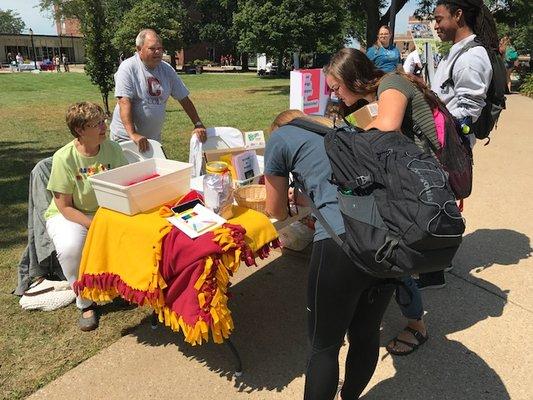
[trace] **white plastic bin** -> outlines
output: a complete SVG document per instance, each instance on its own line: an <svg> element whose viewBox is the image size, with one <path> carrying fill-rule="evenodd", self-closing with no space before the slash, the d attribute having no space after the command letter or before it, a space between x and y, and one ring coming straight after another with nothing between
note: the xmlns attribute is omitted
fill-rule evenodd
<svg viewBox="0 0 533 400"><path fill-rule="evenodd" d="M111 209L128 215L132 215L149 210L187 193L190 189L190 180L192 164L164 159L149 159L117 168L89 177L97 199L99 206ZM160 176L128 186L127 183L152 174L159 174Z"/></svg>

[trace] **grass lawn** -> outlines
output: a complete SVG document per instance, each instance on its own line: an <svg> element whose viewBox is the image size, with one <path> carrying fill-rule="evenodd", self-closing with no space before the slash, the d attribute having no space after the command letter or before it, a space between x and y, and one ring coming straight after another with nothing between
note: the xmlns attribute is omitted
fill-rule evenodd
<svg viewBox="0 0 533 400"><path fill-rule="evenodd" d="M52 312L26 312L19 307L17 297L10 294L16 285L18 262L26 243L28 176L36 162L50 155L72 138L65 125L64 116L67 106L73 102L87 100L101 103L100 94L85 75L76 73L66 74L0 74L0 119L1 123L0 172L0 324L0 399L18 399L23 398L112 343L148 317L150 310L110 304L104 307L98 330L83 334L77 327L78 313L74 305ZM191 96L206 126L233 126L243 130L267 130L274 117L288 106L289 82L285 79L260 79L253 74L204 74L183 76L183 80L191 92ZM188 146L192 125L178 103L170 99L163 134L163 145L169 158L184 161L188 159Z"/></svg>

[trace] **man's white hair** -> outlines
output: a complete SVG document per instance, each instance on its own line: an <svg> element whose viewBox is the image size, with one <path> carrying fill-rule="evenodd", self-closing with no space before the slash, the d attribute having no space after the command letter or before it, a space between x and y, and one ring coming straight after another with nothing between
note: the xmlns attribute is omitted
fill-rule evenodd
<svg viewBox="0 0 533 400"><path fill-rule="evenodd" d="M157 33L155 30L151 29L142 29L137 36L135 41L136 47L141 47L144 45L145 39L148 34L154 35L158 40L161 44L162 41L161 38Z"/></svg>

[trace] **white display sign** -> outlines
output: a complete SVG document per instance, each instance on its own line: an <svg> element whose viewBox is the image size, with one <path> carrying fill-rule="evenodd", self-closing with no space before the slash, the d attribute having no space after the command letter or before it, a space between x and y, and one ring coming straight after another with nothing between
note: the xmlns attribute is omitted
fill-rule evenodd
<svg viewBox="0 0 533 400"><path fill-rule="evenodd" d="M322 69L318 68L316 69L306 69L291 71L290 76L290 103L289 107L292 109L297 109L302 111L306 114L325 115L326 108L330 95L330 91L326 83L325 76Z"/></svg>

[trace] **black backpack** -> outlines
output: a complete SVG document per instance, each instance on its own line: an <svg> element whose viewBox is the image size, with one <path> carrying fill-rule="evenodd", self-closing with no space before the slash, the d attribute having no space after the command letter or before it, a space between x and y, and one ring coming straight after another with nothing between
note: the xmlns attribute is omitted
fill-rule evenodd
<svg viewBox="0 0 533 400"><path fill-rule="evenodd" d="M492 68L492 78L487 92L486 103L477 121L470 126L471 132L473 132L478 139L483 139L488 138L490 133L497 124L500 114L506 107L506 100L505 96L506 86L506 70L501 56L491 49L486 47L483 43L479 42L476 38L464 46L456 56L451 65L448 79L441 85L441 90L448 86L454 86L453 76L453 70L456 62L459 57L470 49L476 47L481 46L486 49Z"/></svg>
<svg viewBox="0 0 533 400"><path fill-rule="evenodd" d="M289 124L324 136L325 149L332 167L331 183L338 187L337 197L346 232L345 243L339 238L314 206L314 213L330 235L348 255L357 267L376 278L395 278L416 273L439 271L449 266L461 242L465 225L445 173L439 163L434 157L420 149L412 140L399 132L363 131L353 127L331 129L304 119L295 119ZM293 176L297 188L306 196L301 178Z"/></svg>

